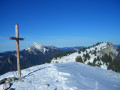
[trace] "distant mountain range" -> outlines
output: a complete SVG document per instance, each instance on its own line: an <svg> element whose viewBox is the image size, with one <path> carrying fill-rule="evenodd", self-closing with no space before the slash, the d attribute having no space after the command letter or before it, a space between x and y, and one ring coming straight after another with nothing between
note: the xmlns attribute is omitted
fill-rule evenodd
<svg viewBox="0 0 120 90"><path fill-rule="evenodd" d="M20 56L21 68L22 69L36 65L42 64L46 62L50 62L55 56L56 60L58 56L59 57L62 59L63 56L67 56L69 53L69 55L74 52L78 52L80 55L80 57L75 56L78 60L79 61L81 57L82 59L83 60L79 62L83 62L83 63L95 66L99 66L103 67L106 66L106 68L111 68L115 67L113 64L113 67L110 67L110 64L114 63L115 64L117 62L111 62L116 60L120 62L120 49L119 45L116 46L111 43L97 43L96 45L88 47L82 47L84 46L76 47L69 47L59 48L52 46L47 46L41 45L37 43L34 42L32 46L28 47L20 52ZM0 75L12 70L16 70L17 68L16 63L17 65L16 55L16 51L6 51L8 52L0 53ZM113 61L108 61L111 60ZM69 56L68 57L69 59Z"/></svg>
<svg viewBox="0 0 120 90"><path fill-rule="evenodd" d="M41 45L37 43L34 42L32 46L25 49L21 51L20 52L20 59L21 67L22 69L36 65L41 64L42 64L48 61L54 56L58 54L63 53L70 51L76 51L83 48L83 46L77 47L71 47L59 48L52 46L47 46ZM17 59L16 61L16 51L9 51L1 53L0 54L0 75L12 70L16 70L17 66L16 65L17 61L16 63Z"/></svg>

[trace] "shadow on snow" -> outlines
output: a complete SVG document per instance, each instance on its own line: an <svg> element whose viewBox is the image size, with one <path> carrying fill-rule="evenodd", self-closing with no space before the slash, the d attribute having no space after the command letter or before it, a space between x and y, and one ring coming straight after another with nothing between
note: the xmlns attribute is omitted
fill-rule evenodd
<svg viewBox="0 0 120 90"><path fill-rule="evenodd" d="M51 67L51 66L48 67L40 68L31 72L24 76L22 77L25 78L29 76L34 75L32 74L40 70Z"/></svg>

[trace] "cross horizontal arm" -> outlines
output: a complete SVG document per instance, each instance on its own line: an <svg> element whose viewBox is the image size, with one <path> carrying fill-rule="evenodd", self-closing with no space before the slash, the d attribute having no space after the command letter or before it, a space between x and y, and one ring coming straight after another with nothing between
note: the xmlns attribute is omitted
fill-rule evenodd
<svg viewBox="0 0 120 90"><path fill-rule="evenodd" d="M9 37L10 40L25 40L23 38L19 38L13 37Z"/></svg>

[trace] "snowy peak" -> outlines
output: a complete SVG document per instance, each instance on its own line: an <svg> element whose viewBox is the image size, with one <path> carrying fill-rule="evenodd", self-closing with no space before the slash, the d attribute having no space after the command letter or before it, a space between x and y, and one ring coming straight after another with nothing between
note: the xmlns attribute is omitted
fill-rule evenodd
<svg viewBox="0 0 120 90"><path fill-rule="evenodd" d="M47 50L48 52L48 49L44 48L46 47L35 42L34 41L31 47L27 47L25 50L27 51L36 53L36 51L39 51L43 53L44 55Z"/></svg>
<svg viewBox="0 0 120 90"><path fill-rule="evenodd" d="M35 42L33 42L33 47L38 50L42 52L44 54L46 54L44 53L50 49L44 48L46 47L42 45Z"/></svg>
<svg viewBox="0 0 120 90"><path fill-rule="evenodd" d="M33 52L37 54L36 51L39 51L44 54L49 51L57 50L59 49L53 46L46 46L39 44L35 42L34 41L31 47L26 47L28 48L24 49L30 52Z"/></svg>
<svg viewBox="0 0 120 90"><path fill-rule="evenodd" d="M107 42L107 43L100 44L97 46L95 46L100 48L101 49L96 48L99 49L95 51L100 51L100 52L102 56L106 54L111 56L113 59L116 58L116 57L118 54L119 53L118 48L111 43Z"/></svg>
<svg viewBox="0 0 120 90"><path fill-rule="evenodd" d="M32 46L36 48L37 49L41 50L44 49L44 46L35 42L34 41Z"/></svg>
<svg viewBox="0 0 120 90"><path fill-rule="evenodd" d="M118 52L119 54L118 48L111 43L107 43L107 48L104 49L103 52L111 55L113 59L114 58L118 55Z"/></svg>
<svg viewBox="0 0 120 90"><path fill-rule="evenodd" d="M103 42L105 43L96 43L98 44L91 46L93 47L87 47L89 48L85 50L89 52L90 51L95 51L100 53L98 54L105 55L103 54L108 54L112 53L112 56L113 54L115 58L118 54L118 48L111 43L107 42Z"/></svg>

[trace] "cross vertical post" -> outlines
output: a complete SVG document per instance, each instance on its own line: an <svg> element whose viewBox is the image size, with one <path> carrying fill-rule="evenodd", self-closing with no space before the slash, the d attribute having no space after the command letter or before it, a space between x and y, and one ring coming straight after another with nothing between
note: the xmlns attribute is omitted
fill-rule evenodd
<svg viewBox="0 0 120 90"><path fill-rule="evenodd" d="M17 60L17 67L19 79L21 79L21 75L20 64L20 59L19 46L19 40L23 40L23 38L19 38L19 29L18 31L19 28L17 23L15 26L16 33L16 37L10 37L10 40L16 40L16 48Z"/></svg>
<svg viewBox="0 0 120 90"><path fill-rule="evenodd" d="M18 74L19 78L21 78L21 74L20 65L20 59L19 46L19 39L17 39L16 42L16 50L17 58L17 62ZM16 38L20 38L19 37L18 24L15 25L16 31Z"/></svg>

